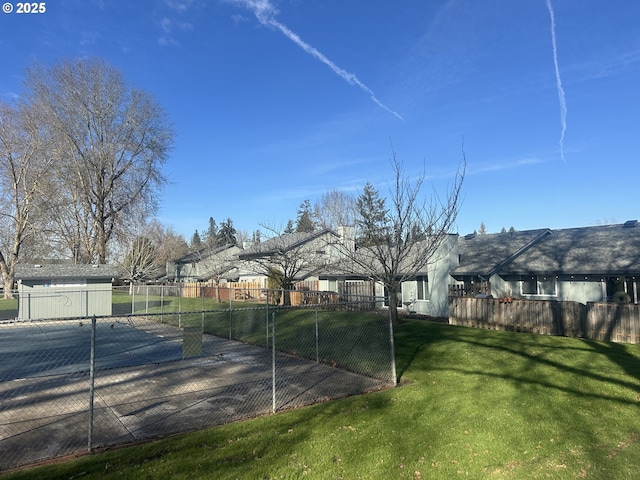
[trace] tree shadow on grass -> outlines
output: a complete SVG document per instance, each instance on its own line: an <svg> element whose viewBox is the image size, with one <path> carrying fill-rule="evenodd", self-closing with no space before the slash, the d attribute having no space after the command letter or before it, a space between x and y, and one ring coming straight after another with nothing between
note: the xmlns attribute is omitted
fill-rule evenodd
<svg viewBox="0 0 640 480"><path fill-rule="evenodd" d="M526 360L527 368L538 366L548 368L586 380L590 380L633 390L640 393L640 348L634 355L628 345L583 339L570 339L563 337L543 336L529 333L505 332L504 336L490 330L473 329L473 333L467 336L463 330L470 327L454 327L444 330L444 335L449 340L504 353ZM584 368L573 361L578 354L597 354L622 368L626 376L630 377L634 380L617 378L600 372L590 363ZM569 386L554 383L552 378L547 381L542 378L536 378L530 375L529 371L522 371L521 375L508 377L515 381L525 383L534 383L547 387L562 390L568 393L589 396L594 396L593 392L577 390ZM489 372L475 371L470 366L461 366L461 370L467 370L471 373L490 375ZM599 396L596 392L595 396L612 400L610 396ZM620 401L628 403L625 399ZM598 357L594 357L594 362Z"/></svg>
<svg viewBox="0 0 640 480"><path fill-rule="evenodd" d="M394 327L394 342L400 347L396 349L396 359L397 383L401 384L406 372L413 367L416 361L429 354L424 350L434 344L446 339L447 335L443 335L444 330L442 325L437 325L438 322L432 322L428 320L423 320L416 322L404 322L399 326Z"/></svg>

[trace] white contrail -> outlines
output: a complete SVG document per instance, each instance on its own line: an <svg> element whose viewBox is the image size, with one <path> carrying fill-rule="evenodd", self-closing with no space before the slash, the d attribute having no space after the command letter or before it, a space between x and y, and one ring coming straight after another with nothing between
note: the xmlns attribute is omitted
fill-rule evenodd
<svg viewBox="0 0 640 480"><path fill-rule="evenodd" d="M563 88L559 71L556 40L555 25L555 18L551 0L546 0L547 9L548 9L551 21L551 32L553 53L557 86L560 107L561 131L561 135L559 143L560 145L560 155L566 166L566 161L564 155L564 140L566 129L566 121L567 109L565 95Z"/></svg>
<svg viewBox="0 0 640 480"><path fill-rule="evenodd" d="M358 79L356 75L341 68L323 54L317 49L304 41L294 32L290 30L287 26L277 21L274 17L277 12L276 8L267 0L235 0L235 3L245 6L251 9L260 23L264 25L268 25L276 28L288 38L309 54L326 65L336 74L350 84L355 85L368 94L371 100L376 104L402 121L405 121L398 113L392 110L382 103L375 95L373 91Z"/></svg>

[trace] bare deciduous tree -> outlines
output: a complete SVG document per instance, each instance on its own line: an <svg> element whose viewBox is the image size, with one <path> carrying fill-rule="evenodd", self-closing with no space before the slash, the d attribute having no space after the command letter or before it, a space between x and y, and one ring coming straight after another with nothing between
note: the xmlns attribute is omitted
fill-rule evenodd
<svg viewBox="0 0 640 480"><path fill-rule="evenodd" d="M334 189L322 195L316 202L313 208L314 216L318 225L324 228L329 228L335 231L340 227L345 226L353 226L355 222L356 210L356 198L346 192Z"/></svg>
<svg viewBox="0 0 640 480"><path fill-rule="evenodd" d="M314 232L298 232L281 234L282 230L262 225L273 236L254 245L239 255L240 259L246 261L247 268L267 276L273 284L284 291L283 300L283 305L290 305L290 292L293 288L296 280L304 277L308 274L327 264L330 258L329 246L333 243L326 237L337 238L336 234L328 230L322 230Z"/></svg>
<svg viewBox="0 0 640 480"><path fill-rule="evenodd" d="M352 273L359 273L384 285L393 323L398 321L397 295L403 282L414 278L434 262L437 250L442 246L453 227L459 210L461 189L465 173L466 163L464 157L456 173L454 181L443 199L436 193L427 201L422 192L424 179L424 173L411 180L404 173L394 151L392 158L393 184L389 185L389 196L384 200L369 183L369 191L362 194L358 200L358 216L356 220L356 242L342 244L343 255L347 261L338 262ZM357 239L364 239L364 245L359 245Z"/></svg>
<svg viewBox="0 0 640 480"><path fill-rule="evenodd" d="M208 246L199 252L201 258L200 262L203 273L215 283L216 291L216 301L220 303L220 283L223 279L227 278L232 271L237 268L238 262L238 254L239 248L234 244L230 243L222 246Z"/></svg>
<svg viewBox="0 0 640 480"><path fill-rule="evenodd" d="M138 236L132 240L127 251L119 265L125 273L124 279L130 281L130 289L129 293L132 294L134 283L142 279L148 279L158 272L158 266L155 260L156 250L150 239L144 236Z"/></svg>
<svg viewBox="0 0 640 480"><path fill-rule="evenodd" d="M183 235L176 233L172 227L164 225L157 220L153 220L147 224L143 230L143 234L150 239L155 248L156 252L155 261L159 268L166 269L167 262L185 255L189 252L189 246Z"/></svg>
<svg viewBox="0 0 640 480"><path fill-rule="evenodd" d="M109 242L117 236L131 215L147 217L155 211L158 194L165 181L162 170L173 141L173 130L160 106L146 93L129 85L118 70L103 61L94 59L81 59L74 61L64 61L51 67L34 65L26 73L27 101L38 108L40 119L46 131L53 155L52 190L58 194L50 200L58 199L51 211L59 233L68 247L79 249L82 260L104 263L107 257Z"/></svg>
<svg viewBox="0 0 640 480"><path fill-rule="evenodd" d="M42 212L43 197L41 193L42 182L49 172L50 165L45 152L45 143L41 138L39 125L28 105L23 104L13 107L0 103L0 224L3 234L0 240L0 270L4 283L4 298L12 298L12 288L14 280L14 268L20 257L21 251L27 241L36 233L32 227L32 219Z"/></svg>

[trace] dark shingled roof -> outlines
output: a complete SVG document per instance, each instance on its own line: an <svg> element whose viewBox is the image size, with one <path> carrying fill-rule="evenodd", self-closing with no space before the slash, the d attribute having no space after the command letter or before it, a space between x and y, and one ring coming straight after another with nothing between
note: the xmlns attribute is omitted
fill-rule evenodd
<svg viewBox="0 0 640 480"><path fill-rule="evenodd" d="M450 273L454 276L461 275L473 275L488 276L497 266L532 244L532 242L549 231L547 228L534 230L509 232L495 234L471 235L458 238L458 249L460 257L460 264Z"/></svg>
<svg viewBox="0 0 640 480"><path fill-rule="evenodd" d="M472 275L489 276L495 273L502 275L547 274L633 275L640 275L640 226L634 221L622 224L553 230L548 229L484 235L478 235L473 238L459 238L460 265L452 271L452 275Z"/></svg>
<svg viewBox="0 0 640 480"><path fill-rule="evenodd" d="M187 264L197 262L209 258L225 251L236 246L230 243L221 246L213 247L207 247L199 249L198 251L192 252L172 261L177 264Z"/></svg>
<svg viewBox="0 0 640 480"><path fill-rule="evenodd" d="M110 265L72 264L18 264L15 268L15 278L26 280L72 278L78 279L99 278L109 279L114 278L119 278L120 274L116 266Z"/></svg>
<svg viewBox="0 0 640 480"><path fill-rule="evenodd" d="M324 229L313 232L298 232L277 236L257 244L245 250L239 255L240 259L248 259L272 256L283 251L289 251L299 247L325 234L329 234L338 238L338 235L330 229Z"/></svg>
<svg viewBox="0 0 640 480"><path fill-rule="evenodd" d="M507 265L501 270L500 274L526 274L530 273L547 274L580 274L603 275L640 275L640 226L625 227L624 224L554 230L552 234Z"/></svg>

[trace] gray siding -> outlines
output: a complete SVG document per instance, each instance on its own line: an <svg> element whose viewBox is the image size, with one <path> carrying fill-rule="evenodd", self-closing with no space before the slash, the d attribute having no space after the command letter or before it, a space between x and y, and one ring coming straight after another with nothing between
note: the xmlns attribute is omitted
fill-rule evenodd
<svg viewBox="0 0 640 480"><path fill-rule="evenodd" d="M449 275L449 272L458 265L458 249L457 236L453 235L449 235L447 239L440 247L436 253L434 260L428 267L428 280L429 294L427 299L423 300L417 300L415 294L417 284L415 281L403 283L403 302L415 299L414 303L410 306L410 310L416 313L437 317L448 316L449 310L449 303L448 299L449 285L457 282Z"/></svg>
<svg viewBox="0 0 640 480"><path fill-rule="evenodd" d="M18 285L19 301L18 320L50 319L74 317L83 317L95 315L112 315L112 286L110 281L87 279L66 279L62 281L43 282L39 280L24 280Z"/></svg>

